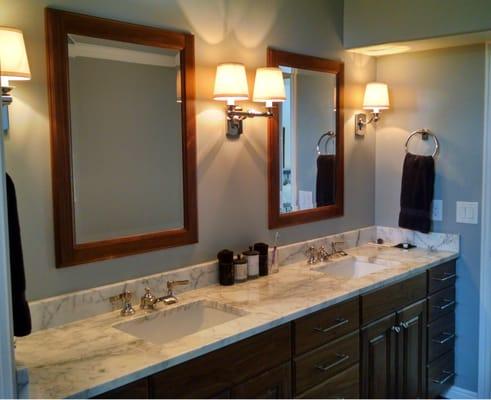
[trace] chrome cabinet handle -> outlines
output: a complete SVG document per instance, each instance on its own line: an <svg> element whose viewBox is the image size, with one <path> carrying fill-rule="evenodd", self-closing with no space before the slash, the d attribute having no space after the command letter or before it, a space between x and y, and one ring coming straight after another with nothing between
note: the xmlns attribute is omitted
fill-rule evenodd
<svg viewBox="0 0 491 400"><path fill-rule="evenodd" d="M317 365L316 368L324 372L329 370L343 363L349 359L350 357L349 355L336 353L336 358L337 356L338 360L330 364L326 365Z"/></svg>
<svg viewBox="0 0 491 400"><path fill-rule="evenodd" d="M455 334L453 333L446 332L442 332L438 337L432 338L432 342L438 344L443 344L455 338ZM443 339L439 339L442 335L446 335L445 336Z"/></svg>
<svg viewBox="0 0 491 400"><path fill-rule="evenodd" d="M457 277L456 273L450 273L446 272L442 275L446 275L446 276L441 278L433 277L432 276L432 280L438 281L440 282L444 282Z"/></svg>
<svg viewBox="0 0 491 400"><path fill-rule="evenodd" d="M314 331L322 333L327 333L335 329L348 323L349 323L349 320L341 317L339 317L335 319L335 324L325 328L318 327L314 328Z"/></svg>
<svg viewBox="0 0 491 400"><path fill-rule="evenodd" d="M443 373L448 375L441 379L435 379L437 378L432 379L433 382L440 385L446 384L445 383L456 375L455 372L450 371L446 370L443 370Z"/></svg>
<svg viewBox="0 0 491 400"><path fill-rule="evenodd" d="M391 330L398 334L399 332L400 334L401 328L400 326L392 326Z"/></svg>
<svg viewBox="0 0 491 400"><path fill-rule="evenodd" d="M453 300L448 299L442 299L448 303L438 306L439 305L433 306L433 308L441 310L444 310L456 304L457 303Z"/></svg>

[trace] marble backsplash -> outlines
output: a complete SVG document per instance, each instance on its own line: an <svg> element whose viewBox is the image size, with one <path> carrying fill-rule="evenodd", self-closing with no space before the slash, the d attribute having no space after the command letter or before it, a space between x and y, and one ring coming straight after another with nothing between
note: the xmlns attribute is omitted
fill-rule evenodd
<svg viewBox="0 0 491 400"><path fill-rule="evenodd" d="M131 280L93 288L36 301L30 302L33 331L43 330L111 311L119 307L111 304L108 298L129 289L133 294L133 303L137 304L144 291L144 287L150 287L153 293L158 296L164 295L167 280L176 280L189 279L190 285L176 287L176 293L200 288L218 283L218 271L216 260L208 262L164 272ZM323 245L330 251L332 242L342 242L336 248L345 249L361 246L381 238L386 242L396 243L407 242L414 244L418 247L432 250L459 251L459 235L437 233L425 234L398 228L380 227L373 226L279 247L279 265L283 266L305 260L308 247L312 245L318 247Z"/></svg>

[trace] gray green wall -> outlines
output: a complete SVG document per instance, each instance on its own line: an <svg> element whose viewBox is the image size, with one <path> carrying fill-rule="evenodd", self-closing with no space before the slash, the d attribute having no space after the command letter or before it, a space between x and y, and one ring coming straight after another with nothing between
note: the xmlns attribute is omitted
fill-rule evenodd
<svg viewBox="0 0 491 400"><path fill-rule="evenodd" d="M487 0L344 0L344 44L346 48L352 48L389 42L410 40L466 33L487 30L491 30L491 1Z"/></svg>
<svg viewBox="0 0 491 400"><path fill-rule="evenodd" d="M468 46L382 57L377 59L377 80L388 83L390 90L391 109L383 113L376 132L376 224L387 226L398 226L398 217L401 175L405 141L411 131L424 127L428 128L438 136L441 146L441 151L436 163L435 199L443 199L443 221L434 223L433 230L437 232L456 233L461 234L461 255L457 263L457 278L456 345L456 386L477 392L480 253L480 225L456 224L456 201L481 201L483 128L484 112L485 51L484 45ZM427 149L420 149L432 152L433 143L429 141ZM417 146L420 139L414 139Z"/></svg>
<svg viewBox="0 0 491 400"><path fill-rule="evenodd" d="M355 140L352 130L354 112L361 106L364 84L375 77L374 61L365 57L346 53L342 49L343 2L318 0L301 1L281 0L169 0L165 1L139 0L137 5L134 0L0 0L0 24L18 27L24 31L32 75L32 81L17 83L11 108L11 129L6 139L6 166L16 183L27 274L28 297L32 300L158 272L214 258L218 250L228 247L234 250L242 250L253 241L273 239L274 232L267 229L267 120L259 118L245 121L245 134L237 141L228 141L225 137L224 104L212 100L214 74L217 63L228 61L244 62L250 71L266 63L267 46L346 61L345 217L282 229L279 240L283 244L373 224L374 220L375 136L369 133L364 140ZM50 160L50 145L45 61L44 9L45 5L138 23L192 32L195 36L197 101L196 106L197 136L199 244L62 269L55 269ZM244 103L245 108L259 105ZM249 87L253 83L251 74Z"/></svg>

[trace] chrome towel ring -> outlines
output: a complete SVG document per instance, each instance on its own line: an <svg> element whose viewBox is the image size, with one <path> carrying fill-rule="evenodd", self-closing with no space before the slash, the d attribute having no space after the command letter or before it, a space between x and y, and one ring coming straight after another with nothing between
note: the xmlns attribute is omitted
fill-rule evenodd
<svg viewBox="0 0 491 400"><path fill-rule="evenodd" d="M419 134L421 135L423 140L427 140L430 135L433 139L435 146L432 156L434 158L439 154L440 146L439 141L436 135L432 133L429 129L424 128L413 131L406 140L405 147L405 149L406 153L410 153L408 149L408 145L411 138Z"/></svg>
<svg viewBox="0 0 491 400"><path fill-rule="evenodd" d="M321 155L321 154L320 146L322 141L326 136L327 138L324 144L324 150L326 154L327 152L327 146L330 140L336 136L335 132L331 131L329 131L321 135L317 143L316 149L317 153L317 155Z"/></svg>

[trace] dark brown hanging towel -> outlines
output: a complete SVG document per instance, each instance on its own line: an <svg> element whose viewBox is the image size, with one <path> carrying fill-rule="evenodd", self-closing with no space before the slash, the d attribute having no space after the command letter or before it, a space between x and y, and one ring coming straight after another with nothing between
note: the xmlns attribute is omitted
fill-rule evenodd
<svg viewBox="0 0 491 400"><path fill-rule="evenodd" d="M316 206L320 207L333 204L335 203L336 169L336 155L319 155L317 158L317 166L316 189Z"/></svg>
<svg viewBox="0 0 491 400"><path fill-rule="evenodd" d="M405 157L403 168L401 190L399 222L400 227L418 231L425 233L430 232L431 226L431 210L434 192L435 170L434 160L432 156L424 156L407 153Z"/></svg>
<svg viewBox="0 0 491 400"><path fill-rule="evenodd" d="M31 332L31 319L29 307L25 296L26 286L23 257L20 229L15 188L14 184L10 176L7 173L6 180L8 218L9 250L10 258L12 297L14 332L14 335L18 337L29 335Z"/></svg>

